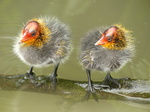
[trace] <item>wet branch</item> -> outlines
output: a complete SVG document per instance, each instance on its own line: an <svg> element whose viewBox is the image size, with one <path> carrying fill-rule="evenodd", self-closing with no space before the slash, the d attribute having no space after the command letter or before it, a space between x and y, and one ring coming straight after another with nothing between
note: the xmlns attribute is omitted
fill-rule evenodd
<svg viewBox="0 0 150 112"><path fill-rule="evenodd" d="M0 75L0 88L1 90L14 91L19 91L36 92L50 94L54 94L62 96L65 98L70 98L76 100L87 100L90 98L94 98L97 102L99 99L103 99L126 100L130 100L138 102L141 102L150 103L150 80L136 80L130 79L121 81L120 83L122 87L123 88L118 89L112 88L114 89L103 88L103 89L98 86L99 83L100 85L100 82L94 82L94 87L96 91L96 93L94 94L90 94L90 93L86 91L87 82L81 81L77 81L62 79L58 78L57 87L55 91L52 89L50 81L45 81L45 83L39 86L36 86L32 84L29 80L25 81L22 85L18 86L16 86L16 82L20 79L20 77L10 78L10 75ZM37 78L39 81L44 80L43 76L38 76ZM139 98L143 98L141 99L139 101Z"/></svg>

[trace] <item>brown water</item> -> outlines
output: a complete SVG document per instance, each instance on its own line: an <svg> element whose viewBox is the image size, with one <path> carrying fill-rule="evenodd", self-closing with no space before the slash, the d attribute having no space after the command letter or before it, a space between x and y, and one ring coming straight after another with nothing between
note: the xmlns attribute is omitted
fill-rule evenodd
<svg viewBox="0 0 150 112"><path fill-rule="evenodd" d="M150 23L150 0L117 0L113 1L103 0L31 0L0 0L0 65L0 74L10 74L8 75L25 73L29 67L23 63L13 54L12 49L13 41L14 37L18 35L22 27L23 23L34 17L43 16L55 16L65 23L69 25L72 31L72 35L74 50L69 60L64 64L60 66L59 71L59 77L61 78L75 80L87 80L85 73L80 64L77 58L78 47L80 42L80 38L90 29L103 25L104 26L111 25L115 23L120 23L124 25L129 30L133 31L133 35L136 40L136 53L131 63L128 63L124 68L117 72L112 73L113 77L129 77L137 79L150 79L150 61L149 57L150 53L149 35ZM25 112L30 111L43 112L47 112L51 111L56 112L97 112L101 111L110 112L125 112L129 111L136 112L150 112L150 105L140 104L135 103L111 100L102 100L98 103L91 99L87 102L80 102L71 104L60 96L46 94L25 92L11 91L0 91L0 109L3 112ZM47 75L51 73L53 66L43 68L38 68L34 69L35 73L38 74ZM100 73L94 70L92 77L93 80L97 81L101 80L105 77L105 73Z"/></svg>

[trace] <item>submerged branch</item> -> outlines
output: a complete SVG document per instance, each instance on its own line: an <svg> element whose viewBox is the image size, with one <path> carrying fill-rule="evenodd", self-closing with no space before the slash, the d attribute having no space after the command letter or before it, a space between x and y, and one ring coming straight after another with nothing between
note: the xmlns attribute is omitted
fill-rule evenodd
<svg viewBox="0 0 150 112"><path fill-rule="evenodd" d="M0 75L0 89L10 91L8 90L19 91L40 92L41 93L54 94L62 96L65 98L77 100L88 100L88 99L93 97L97 102L99 100L97 99L120 100L129 100L140 103L150 103L150 80L132 80L134 79L124 80L119 83L122 85L122 88L118 89L112 89L104 88L102 89L98 86L100 82L94 82L94 87L96 91L96 93L95 94L91 94L88 92L86 92L87 82L81 81L75 81L71 80L61 79L58 78L57 87L55 91L51 89L51 83L48 81L46 81L43 85L39 86L38 87L33 85L29 80L25 81L22 85L18 87L17 88L16 83L20 78L21 77L10 78L12 79L8 78L11 76L5 75ZM43 77L44 76L39 76L36 78L40 80Z"/></svg>

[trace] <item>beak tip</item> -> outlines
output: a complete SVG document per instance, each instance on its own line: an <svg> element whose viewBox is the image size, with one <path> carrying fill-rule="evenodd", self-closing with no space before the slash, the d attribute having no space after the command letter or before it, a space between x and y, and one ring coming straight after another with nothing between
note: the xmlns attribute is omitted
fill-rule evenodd
<svg viewBox="0 0 150 112"><path fill-rule="evenodd" d="M18 43L19 44L23 43L22 42L21 39Z"/></svg>
<svg viewBox="0 0 150 112"><path fill-rule="evenodd" d="M95 45L97 46L98 44L96 41Z"/></svg>
<svg viewBox="0 0 150 112"><path fill-rule="evenodd" d="M104 42L100 40L95 43L96 46L103 45L107 42Z"/></svg>

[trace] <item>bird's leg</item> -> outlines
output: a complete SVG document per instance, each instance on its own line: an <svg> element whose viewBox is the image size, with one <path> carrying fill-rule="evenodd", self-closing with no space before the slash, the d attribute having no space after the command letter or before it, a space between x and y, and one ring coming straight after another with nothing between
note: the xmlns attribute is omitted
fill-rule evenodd
<svg viewBox="0 0 150 112"><path fill-rule="evenodd" d="M59 66L59 62L58 64L56 64L55 68L54 66L54 71L52 73L49 77L50 77L52 89L55 90L56 89L57 77L58 76L57 71Z"/></svg>
<svg viewBox="0 0 150 112"><path fill-rule="evenodd" d="M31 66L29 71L28 74L29 78L32 83L36 85L37 81L36 83L35 75L33 71L33 66Z"/></svg>
<svg viewBox="0 0 150 112"><path fill-rule="evenodd" d="M88 100L89 99L91 94L92 94L92 95L96 102L97 101L98 103L98 98L94 89L94 86L91 79L91 70L86 69L86 72L88 80L87 90L85 95L82 100L83 101Z"/></svg>
<svg viewBox="0 0 150 112"><path fill-rule="evenodd" d="M86 72L88 80L87 91L92 92L90 93L94 93L95 92L93 84L91 78L91 71L87 69L86 68Z"/></svg>
<svg viewBox="0 0 150 112"><path fill-rule="evenodd" d="M31 66L28 72L24 74L18 76L21 77L22 77L22 78L18 80L16 85L19 86L24 82L26 82L24 81L29 79L30 80L32 84L36 85L37 83L35 77L35 75L33 71L33 66Z"/></svg>

